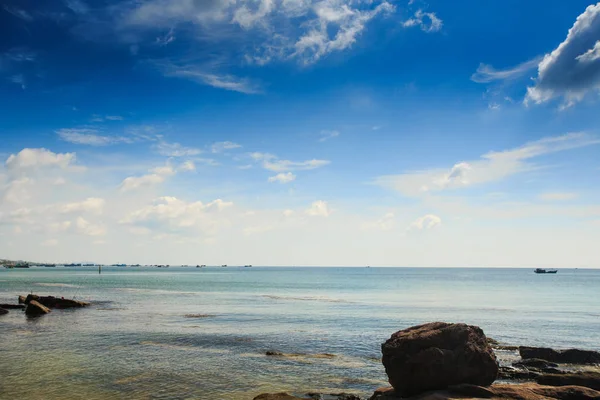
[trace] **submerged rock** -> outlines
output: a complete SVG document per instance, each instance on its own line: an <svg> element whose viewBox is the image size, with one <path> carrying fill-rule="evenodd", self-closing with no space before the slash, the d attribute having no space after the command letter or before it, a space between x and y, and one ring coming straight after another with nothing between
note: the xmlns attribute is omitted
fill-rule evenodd
<svg viewBox="0 0 600 400"><path fill-rule="evenodd" d="M545 386L533 383L527 383L523 384L497 384L487 387L465 384L452 386L444 390L428 392L409 398L415 400L439 400L462 399L484 399L488 398L499 399L532 400L548 399L567 400L596 400L600 399L600 392L588 388L576 386L567 386L559 387ZM392 387L377 389L373 395L368 400L395 400L406 399L408 398L400 396Z"/></svg>
<svg viewBox="0 0 600 400"><path fill-rule="evenodd" d="M452 324L440 322L436 322L414 327L394 333L389 340L382 344L383 362L389 381L394 388L396 393L402 396L413 396L428 391L448 388L453 385L465 383L482 386L487 386L493 383L498 374L498 363L484 333L479 327L462 324Z"/></svg>
<svg viewBox="0 0 600 400"><path fill-rule="evenodd" d="M29 316L40 316L48 313L52 311L51 310L37 301L35 300L30 300L25 311L26 315Z"/></svg>
<svg viewBox="0 0 600 400"><path fill-rule="evenodd" d="M4 315L9 313L9 311L3 308L0 308L0 315Z"/></svg>
<svg viewBox="0 0 600 400"><path fill-rule="evenodd" d="M70 299L60 298L52 296L41 296L30 294L25 299L25 304L30 304L31 301L34 300L47 307L52 308L80 308L85 307L90 305L90 303Z"/></svg>
<svg viewBox="0 0 600 400"><path fill-rule="evenodd" d="M563 350L556 350L549 348L542 348L521 346L519 349L520 356L524 359L540 359L556 363L579 364L596 364L600 363L600 352L575 349Z"/></svg>
<svg viewBox="0 0 600 400"><path fill-rule="evenodd" d="M5 310L14 309L25 309L26 306L22 304L0 304L0 308L7 309Z"/></svg>
<svg viewBox="0 0 600 400"><path fill-rule="evenodd" d="M545 374L538 377L536 381L540 384L551 386L570 386L570 385L587 387L595 390L600 391L600 373L587 371L589 372L566 373L562 374Z"/></svg>

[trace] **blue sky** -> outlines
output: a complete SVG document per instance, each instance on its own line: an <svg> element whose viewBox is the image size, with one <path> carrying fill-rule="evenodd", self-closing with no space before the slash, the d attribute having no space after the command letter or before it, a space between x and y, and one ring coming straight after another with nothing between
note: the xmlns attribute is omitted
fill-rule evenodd
<svg viewBox="0 0 600 400"><path fill-rule="evenodd" d="M599 267L595 247L600 235L600 102L600 5L589 1L492 1L234 0L62 1L48 2L4 0L0 14L0 256L53 261L91 260L102 262L286 265L486 266Z"/></svg>

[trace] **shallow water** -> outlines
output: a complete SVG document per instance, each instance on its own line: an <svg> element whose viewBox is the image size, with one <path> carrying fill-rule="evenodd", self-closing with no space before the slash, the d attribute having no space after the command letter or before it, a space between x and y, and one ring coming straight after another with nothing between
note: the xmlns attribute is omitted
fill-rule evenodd
<svg viewBox="0 0 600 400"><path fill-rule="evenodd" d="M0 302L16 302L16 295L31 293L63 296L96 302L92 308L76 310L57 310L41 318L29 320L17 309L0 318L0 399L252 399L255 394L269 391L324 392L354 392L364 395L385 384L386 376L380 362L380 344L396 331L416 324L438 320L479 325L491 337L507 344L600 349L599 270L562 270L556 275L535 275L531 270L505 269L315 268L104 268L101 276L92 268L59 268L0 269ZM266 357L267 349L296 355L292 357ZM498 354L504 360L510 360L514 352Z"/></svg>

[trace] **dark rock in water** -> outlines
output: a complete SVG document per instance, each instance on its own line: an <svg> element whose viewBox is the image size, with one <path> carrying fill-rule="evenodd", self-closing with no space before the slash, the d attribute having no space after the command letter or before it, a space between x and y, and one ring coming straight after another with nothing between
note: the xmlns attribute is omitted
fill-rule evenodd
<svg viewBox="0 0 600 400"><path fill-rule="evenodd" d="M25 311L26 315L29 316L40 316L48 313L52 311L51 310L38 302L38 301L34 300L30 300Z"/></svg>
<svg viewBox="0 0 600 400"><path fill-rule="evenodd" d="M541 348L520 346L519 349L520 356L524 359L530 359L534 358L556 363L579 364L595 364L600 363L600 353L593 351L580 350L576 349L562 350L556 350L549 348Z"/></svg>
<svg viewBox="0 0 600 400"><path fill-rule="evenodd" d="M501 366L499 369L498 379L514 381L523 380L529 380L534 381L540 376L540 372L531 371L527 369Z"/></svg>
<svg viewBox="0 0 600 400"><path fill-rule="evenodd" d="M258 396L257 396L252 400L304 400L300 398L286 393L276 393L274 394L262 394Z"/></svg>
<svg viewBox="0 0 600 400"><path fill-rule="evenodd" d="M3 308L0 308L0 315L4 315L9 313L9 311Z"/></svg>
<svg viewBox="0 0 600 400"><path fill-rule="evenodd" d="M69 299L60 298L52 296L41 296L30 294L25 298L25 304L29 304L33 300L34 300L47 307L52 308L62 308L60 309L69 308L79 308L89 306L90 304L86 302Z"/></svg>
<svg viewBox="0 0 600 400"><path fill-rule="evenodd" d="M493 383L498 374L498 363L484 333L479 327L462 324L452 324L440 322L436 322L414 327L394 333L389 340L382 344L383 363L390 382L395 389L396 393L405 396L412 396L431 390L445 389L453 385L466 383L481 386L487 386Z"/></svg>
<svg viewBox="0 0 600 400"><path fill-rule="evenodd" d="M560 387L544 386L533 383L526 383L524 384L495 384L489 387L482 387L466 384L462 385L452 386L445 390L437 391L432 391L410 398L414 400L446 400L467 398L470 399L483 399L487 398L502 399L527 400L555 399L560 400L600 400L600 392L588 388L576 386L568 386ZM401 397L392 387L377 389L373 395L369 400L397 400L406 399L406 397Z"/></svg>
<svg viewBox="0 0 600 400"><path fill-rule="evenodd" d="M557 368L558 366L557 364L541 359L534 358L532 359L525 359L515 363L513 365L517 367L528 368L534 368L543 370L550 368Z"/></svg>
<svg viewBox="0 0 600 400"><path fill-rule="evenodd" d="M18 303L21 304L25 304L26 298L27 297L22 296L18 296Z"/></svg>
<svg viewBox="0 0 600 400"><path fill-rule="evenodd" d="M26 306L22 304L0 304L0 308L7 309L5 310L14 309L25 309Z"/></svg>
<svg viewBox="0 0 600 400"><path fill-rule="evenodd" d="M266 354L268 356L283 356L284 354L282 352L274 351L267 351Z"/></svg>
<svg viewBox="0 0 600 400"><path fill-rule="evenodd" d="M538 377L536 381L540 384L551 386L580 386L589 388L600 391L600 373L594 372L579 372L575 373L553 374L545 374Z"/></svg>

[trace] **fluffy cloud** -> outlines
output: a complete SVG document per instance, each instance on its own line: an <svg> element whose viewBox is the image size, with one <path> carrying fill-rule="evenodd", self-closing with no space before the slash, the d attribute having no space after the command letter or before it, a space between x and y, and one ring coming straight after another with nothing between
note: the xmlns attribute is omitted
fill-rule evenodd
<svg viewBox="0 0 600 400"><path fill-rule="evenodd" d="M233 206L233 203L217 199L208 203L204 203L200 201L194 202L188 202L172 197L162 197L155 200L153 204L144 207L131 213L121 220L121 224L149 228L156 228L161 231L166 231L172 233L176 233L186 230L199 231L210 234L214 234L224 222L216 218L218 214L228 208Z"/></svg>
<svg viewBox="0 0 600 400"><path fill-rule="evenodd" d="M325 201L320 200L312 203L310 208L308 208L305 212L306 214L310 216L314 216L327 217L331 215L332 211L329 207L328 203Z"/></svg>
<svg viewBox="0 0 600 400"><path fill-rule="evenodd" d="M315 159L297 162L288 160L280 160L277 156L267 153L262 153L256 152L249 155L256 161L260 161L263 168L275 172L284 172L298 170L310 170L322 167L328 165L331 161Z"/></svg>
<svg viewBox="0 0 600 400"><path fill-rule="evenodd" d="M9 171L27 170L51 167L56 167L64 169L68 167L74 163L76 158L75 153L55 153L43 148L27 148L22 150L17 155L13 154L9 156L5 163L6 167Z"/></svg>
<svg viewBox="0 0 600 400"><path fill-rule="evenodd" d="M119 188L123 191L128 191L136 189L143 187L151 186L162 183L169 177L176 174L176 170L170 165L167 165L162 167L158 167L150 170L148 174L137 177L128 177L124 179Z"/></svg>
<svg viewBox="0 0 600 400"><path fill-rule="evenodd" d="M443 26L443 21L437 17L435 13L425 12L418 10L413 17L403 22L403 26L407 28L411 27L418 26L425 32L431 33L440 31Z"/></svg>
<svg viewBox="0 0 600 400"><path fill-rule="evenodd" d="M410 225L409 230L428 230L440 226L442 222L441 218L433 214L429 214L424 216L417 219Z"/></svg>
<svg viewBox="0 0 600 400"><path fill-rule="evenodd" d="M91 213L100 214L103 212L105 204L105 200L101 198L87 198L86 200L79 202L74 202L65 204L59 207L61 213L78 213L87 212Z"/></svg>
<svg viewBox="0 0 600 400"><path fill-rule="evenodd" d="M382 176L375 179L375 183L382 186L396 190L407 196L418 196L428 193L450 189L456 189L499 180L520 173L538 168L538 166L528 160L548 154L593 145L600 144L600 138L584 133L571 133L565 135L537 140L516 148L499 152L492 152L485 154L478 160L458 163L448 169L437 169L405 173L406 174Z"/></svg>
<svg viewBox="0 0 600 400"><path fill-rule="evenodd" d="M583 99L590 92L600 90L600 2L595 5L590 5L577 19L567 36L566 40L559 45L555 50L545 56L539 65L537 78L533 87L528 88L526 103L534 103L539 104L561 96L564 100L563 107L568 107Z"/></svg>
<svg viewBox="0 0 600 400"><path fill-rule="evenodd" d="M143 3L135 3L133 8L124 7L122 14L124 18L120 22L121 29L153 30L177 27L193 26L202 32L219 29L227 30L230 34L222 37L231 39L231 31L238 31L240 37L246 37L248 41L238 40L237 45L242 42L245 49L245 61L263 65L274 60L284 60L293 58L304 64L310 64L331 53L345 50L351 47L366 28L367 24L379 15L389 14L395 12L395 7L386 1L376 0L288 0L226 1L151 0ZM226 89L246 92L249 86L238 78L226 75L217 75L205 70L193 70L186 67L174 74ZM207 35L194 35L198 38L205 38ZM250 89L250 94L257 89Z"/></svg>
<svg viewBox="0 0 600 400"><path fill-rule="evenodd" d="M268 178L268 181L272 183L274 182L283 183L281 184L289 183L295 180L296 176L292 173L290 172L286 172L288 173L280 173L274 176Z"/></svg>
<svg viewBox="0 0 600 400"><path fill-rule="evenodd" d="M75 224L75 229L76 233L83 235L90 236L104 236L107 231L105 227L101 225L96 225L88 221L82 217L77 217Z"/></svg>

